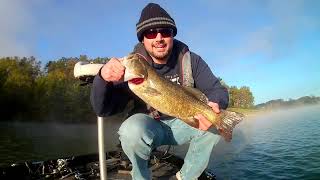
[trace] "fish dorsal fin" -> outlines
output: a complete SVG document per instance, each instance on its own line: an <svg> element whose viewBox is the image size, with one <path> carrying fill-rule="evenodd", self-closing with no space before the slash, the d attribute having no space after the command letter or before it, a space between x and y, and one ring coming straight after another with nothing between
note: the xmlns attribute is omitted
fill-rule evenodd
<svg viewBox="0 0 320 180"><path fill-rule="evenodd" d="M197 88L183 86L183 87L185 90L196 98L203 102L207 104L208 103L208 99L205 94L200 91L201 90L195 89Z"/></svg>

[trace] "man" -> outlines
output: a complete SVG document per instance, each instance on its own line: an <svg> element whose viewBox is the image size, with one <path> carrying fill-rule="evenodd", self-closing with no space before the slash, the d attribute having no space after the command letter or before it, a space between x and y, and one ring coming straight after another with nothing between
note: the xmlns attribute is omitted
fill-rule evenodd
<svg viewBox="0 0 320 180"><path fill-rule="evenodd" d="M117 58L111 58L101 69L98 75L95 77L91 94L91 102L96 113L100 116L108 116L123 111L129 100L133 100L134 106L130 117L123 122L119 130L121 144L124 151L131 161L133 168L131 174L133 179L137 180L146 179L151 179L151 175L148 167L148 161L151 151L155 148L161 145L181 145L190 142L189 149L184 160L184 164L181 169L176 175L178 179L190 180L197 179L208 165L210 155L213 147L219 140L221 136L207 131L212 124L201 114L195 116L199 121L199 125L198 129L191 127L179 119L162 114L149 107L132 93L128 88L127 82L123 82L125 69ZM209 104L216 113L220 113L220 109L226 109L228 104L228 93L226 89L212 73L207 64L196 54L189 51L187 46L173 37L178 33L175 22L167 12L157 4L150 3L142 10L140 19L136 26L139 43L135 47L134 52L139 54L143 58L150 63L157 73L177 83L184 85L181 74L185 67L180 65L181 59L186 57L185 54L189 53L189 59L191 63L192 77L194 81L191 85L203 92L209 99Z"/></svg>

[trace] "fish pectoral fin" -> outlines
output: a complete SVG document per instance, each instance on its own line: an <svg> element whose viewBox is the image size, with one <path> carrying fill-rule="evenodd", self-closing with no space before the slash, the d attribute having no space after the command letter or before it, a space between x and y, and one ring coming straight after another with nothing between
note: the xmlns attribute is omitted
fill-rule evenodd
<svg viewBox="0 0 320 180"><path fill-rule="evenodd" d="M160 92L156 89L149 87L148 87L144 89L144 93L149 95L152 96L158 96L162 94L161 92Z"/></svg>
<svg viewBox="0 0 320 180"><path fill-rule="evenodd" d="M189 93L194 96L194 97L207 104L208 103L208 99L204 93L203 93L199 90L195 88L191 87L184 87L186 86L182 87Z"/></svg>

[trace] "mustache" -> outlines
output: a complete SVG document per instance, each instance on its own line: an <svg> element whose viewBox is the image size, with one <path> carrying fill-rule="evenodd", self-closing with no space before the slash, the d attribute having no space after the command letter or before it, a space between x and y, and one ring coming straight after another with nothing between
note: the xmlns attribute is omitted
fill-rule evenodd
<svg viewBox="0 0 320 180"><path fill-rule="evenodd" d="M167 45L164 40L161 40L153 43L154 46L163 45Z"/></svg>

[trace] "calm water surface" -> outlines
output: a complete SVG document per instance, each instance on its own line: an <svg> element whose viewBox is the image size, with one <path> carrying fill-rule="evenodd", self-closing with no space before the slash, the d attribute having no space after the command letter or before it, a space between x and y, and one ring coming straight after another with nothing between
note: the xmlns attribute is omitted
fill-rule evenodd
<svg viewBox="0 0 320 180"><path fill-rule="evenodd" d="M295 109L276 112L252 119L249 119L244 122L236 129L234 138L232 143L228 144L221 142L214 151L210 167L221 179L320 179L320 106L315 107Z"/></svg>
<svg viewBox="0 0 320 180"><path fill-rule="evenodd" d="M217 145L214 150L210 159L209 169L215 172L219 179L320 179L320 106L304 108L275 112L257 117L248 118L235 129L233 143L225 143L222 139ZM42 160L68 156L92 153L97 153L97 126L93 125L81 124L67 125L52 123L41 124L29 123L0 123L0 165L7 165L14 162L22 162L28 160ZM106 133L105 131L106 147L107 150L115 149L118 139L117 131L122 121L114 119L105 120ZM175 148L175 152L180 156L184 156L186 148L186 146Z"/></svg>

